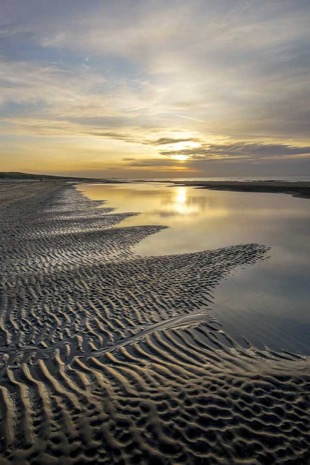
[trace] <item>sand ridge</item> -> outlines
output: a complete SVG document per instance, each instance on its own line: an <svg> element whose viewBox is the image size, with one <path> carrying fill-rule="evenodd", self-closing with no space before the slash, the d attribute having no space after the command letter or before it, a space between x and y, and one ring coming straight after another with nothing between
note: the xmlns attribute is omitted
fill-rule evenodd
<svg viewBox="0 0 310 465"><path fill-rule="evenodd" d="M134 213L118 214L84 197L72 186L50 181L43 183L28 183L18 192L20 184L7 183L7 188L0 185L1 213L1 247L0 360L0 464L226 464L308 464L310 443L309 358L298 355L238 346L212 317L212 289L237 266L253 265L267 256L268 251L264 246L249 244L198 253L160 257L139 257L134 254L133 246L145 237L163 229L157 226L120 227L121 220Z"/></svg>
<svg viewBox="0 0 310 465"><path fill-rule="evenodd" d="M175 185L181 185L207 189L235 191L239 192L276 193L283 193L292 195L294 197L298 197L308 199L310 198L310 181L288 181L274 180L270 180L242 181L230 180L222 181L218 180L214 181L209 180L195 181L169 181Z"/></svg>

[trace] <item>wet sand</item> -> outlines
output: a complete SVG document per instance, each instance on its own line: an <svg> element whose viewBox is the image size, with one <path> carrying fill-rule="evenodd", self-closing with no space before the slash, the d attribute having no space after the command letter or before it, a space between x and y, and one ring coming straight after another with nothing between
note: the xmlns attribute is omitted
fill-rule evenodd
<svg viewBox="0 0 310 465"><path fill-rule="evenodd" d="M208 189L225 190L244 192L253 192L276 193L285 193L297 197L310 198L310 182L297 182L277 181L271 180L269 181L222 181L170 181L175 184Z"/></svg>
<svg viewBox="0 0 310 465"><path fill-rule="evenodd" d="M215 287L236 268L250 266L269 257L265 245L245 244L209 251L159 257L141 257L134 254L133 247L142 239L161 230L163 226L140 226L122 227L118 224L132 213L115 213L109 208L98 208L102 203L87 199L73 187L60 181L7 183L0 184L1 284L0 327L0 464L122 464L143 465L210 464L233 465L286 464L307 465L310 458L310 372L309 357L238 346L209 313Z"/></svg>

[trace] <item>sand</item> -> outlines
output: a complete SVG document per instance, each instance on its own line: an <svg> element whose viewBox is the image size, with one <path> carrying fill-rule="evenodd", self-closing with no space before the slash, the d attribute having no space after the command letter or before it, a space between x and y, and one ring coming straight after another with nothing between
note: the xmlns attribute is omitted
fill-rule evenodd
<svg viewBox="0 0 310 465"><path fill-rule="evenodd" d="M218 190L226 190L244 192L282 193L290 194L295 197L310 198L310 182L306 181L304 182L300 181L296 182L279 181L271 180L267 181L264 180L260 181L189 181L170 181L174 184L179 184L193 187Z"/></svg>
<svg viewBox="0 0 310 465"><path fill-rule="evenodd" d="M120 227L121 220L132 214L116 214L109 208L98 208L103 202L89 201L72 186L59 181L7 183L0 184L1 284L0 329L0 464L50 464L211 465L308 464L310 457L310 372L309 357L238 346L212 317L213 289L238 266L250 266L269 257L265 245L246 244L197 253L159 257L140 257L134 254L134 245L147 236L158 232L163 227L155 226Z"/></svg>

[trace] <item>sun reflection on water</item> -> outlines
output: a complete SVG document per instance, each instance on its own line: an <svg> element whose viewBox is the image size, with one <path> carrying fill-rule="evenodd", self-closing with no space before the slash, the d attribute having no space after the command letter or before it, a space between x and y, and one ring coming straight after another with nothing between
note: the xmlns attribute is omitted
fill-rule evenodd
<svg viewBox="0 0 310 465"><path fill-rule="evenodd" d="M169 201L167 203L168 210L175 215L192 215L199 212L200 209L198 204L194 204L191 200L189 196L188 188L184 186L178 186L172 189L176 191Z"/></svg>
<svg viewBox="0 0 310 465"><path fill-rule="evenodd" d="M181 204L185 204L187 199L187 192L186 187L181 186L176 188L177 190L175 197L176 203Z"/></svg>

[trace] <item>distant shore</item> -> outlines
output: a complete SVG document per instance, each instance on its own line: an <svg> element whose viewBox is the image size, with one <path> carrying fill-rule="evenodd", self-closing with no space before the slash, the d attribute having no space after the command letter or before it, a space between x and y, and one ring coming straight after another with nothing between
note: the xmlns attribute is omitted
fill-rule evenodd
<svg viewBox="0 0 310 465"><path fill-rule="evenodd" d="M310 198L310 181L284 181L278 180L238 181L233 181L229 180L225 181L212 181L172 180L155 180L141 179L137 180L129 179L120 179L106 178L102 179L75 177L69 177L29 174L27 173L8 173L0 172L0 181L55 181L76 183L85 182L110 184L111 183L119 184L123 183L142 182L165 182L169 184L179 185L198 188L218 190L225 190L242 192L273 193L282 193L289 194L295 197L306 198Z"/></svg>

